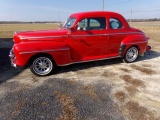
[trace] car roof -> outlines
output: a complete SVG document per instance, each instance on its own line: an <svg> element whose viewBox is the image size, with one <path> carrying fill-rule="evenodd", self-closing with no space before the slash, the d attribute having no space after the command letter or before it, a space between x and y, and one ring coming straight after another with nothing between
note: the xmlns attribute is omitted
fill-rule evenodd
<svg viewBox="0 0 160 120"><path fill-rule="evenodd" d="M109 11L91 11L87 12L84 12L74 13L69 16L72 18L76 18L77 20L75 21L79 21L78 20L83 18L86 17L90 17L95 16L93 17L104 16L108 16L114 18L114 17L119 19L119 21L120 19L122 23L123 21L124 28L130 28L128 23L122 15L118 13Z"/></svg>
<svg viewBox="0 0 160 120"><path fill-rule="evenodd" d="M118 13L109 11L90 11L88 12L84 12L74 13L69 16L72 17L77 17L75 18L79 17L78 18L82 16L94 16L97 15L95 16L100 15L110 15L119 16L123 16Z"/></svg>

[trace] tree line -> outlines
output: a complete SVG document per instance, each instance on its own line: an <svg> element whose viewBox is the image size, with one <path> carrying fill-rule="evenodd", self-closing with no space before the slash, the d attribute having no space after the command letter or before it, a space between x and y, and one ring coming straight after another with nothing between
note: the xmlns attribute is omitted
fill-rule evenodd
<svg viewBox="0 0 160 120"><path fill-rule="evenodd" d="M31 22L17 21L0 21L0 24L40 24L43 23L41 24L47 23L45 24L49 23L47 24L52 23L59 23L59 21L37 21Z"/></svg>
<svg viewBox="0 0 160 120"><path fill-rule="evenodd" d="M160 21L160 18L154 18L150 19L127 19L128 22L132 21L133 22L149 22Z"/></svg>
<svg viewBox="0 0 160 120"><path fill-rule="evenodd" d="M40 23L45 24L43 23L47 24L48 22L48 24L53 23L63 23L59 21L37 21L31 22L17 21L0 21L0 24L42 24ZM147 22L160 21L160 18L154 18L150 19L127 19L128 22L132 21L133 22Z"/></svg>

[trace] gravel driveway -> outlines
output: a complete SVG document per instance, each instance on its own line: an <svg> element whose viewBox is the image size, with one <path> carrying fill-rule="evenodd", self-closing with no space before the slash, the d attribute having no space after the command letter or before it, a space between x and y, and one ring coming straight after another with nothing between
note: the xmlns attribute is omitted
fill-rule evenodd
<svg viewBox="0 0 160 120"><path fill-rule="evenodd" d="M72 65L64 67L59 67L55 74L45 77L39 77L35 76L31 73L29 69L15 69L10 67L9 60L7 56L10 48L12 46L12 42L8 40L9 45L1 40L0 55L0 119L3 120L32 120L30 119L37 120L45 119L60 120L79 120L122 120L126 119L143 120L153 120L160 119L160 86L159 88L160 80L160 67L158 66L160 61L160 52L152 50L147 52L144 57L140 57L136 62L130 64L124 63L120 59L116 59Z"/></svg>

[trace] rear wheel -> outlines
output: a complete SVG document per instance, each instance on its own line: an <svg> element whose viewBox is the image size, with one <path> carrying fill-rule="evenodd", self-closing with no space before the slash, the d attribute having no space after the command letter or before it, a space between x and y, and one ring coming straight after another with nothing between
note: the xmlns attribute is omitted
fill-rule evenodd
<svg viewBox="0 0 160 120"><path fill-rule="evenodd" d="M124 58L123 56L123 61L129 63L134 62L137 58L139 53L138 48L133 46L134 47L130 47L126 52Z"/></svg>
<svg viewBox="0 0 160 120"><path fill-rule="evenodd" d="M39 56L39 57L34 58L30 67L31 72L36 75L41 76L45 76L51 74L54 69L54 65L55 65L53 61L50 57L43 56Z"/></svg>

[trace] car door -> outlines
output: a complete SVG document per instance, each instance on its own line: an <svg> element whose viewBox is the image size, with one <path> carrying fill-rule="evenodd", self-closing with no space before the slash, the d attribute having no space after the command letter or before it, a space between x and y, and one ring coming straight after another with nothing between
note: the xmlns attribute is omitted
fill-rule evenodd
<svg viewBox="0 0 160 120"><path fill-rule="evenodd" d="M109 41L108 40L106 25L106 18L104 17L87 17L89 18L84 18L79 21L75 31L71 33L70 38L70 43L72 60L75 61L81 61L99 59L106 57L107 54L108 56L108 49L109 51L108 45Z"/></svg>
<svg viewBox="0 0 160 120"><path fill-rule="evenodd" d="M126 32L123 24L119 19L112 17L110 17L109 20L109 35L110 33L109 40L109 48L110 46L109 50L109 54L112 56L119 56L119 50L121 43L122 40L127 36L127 32Z"/></svg>

